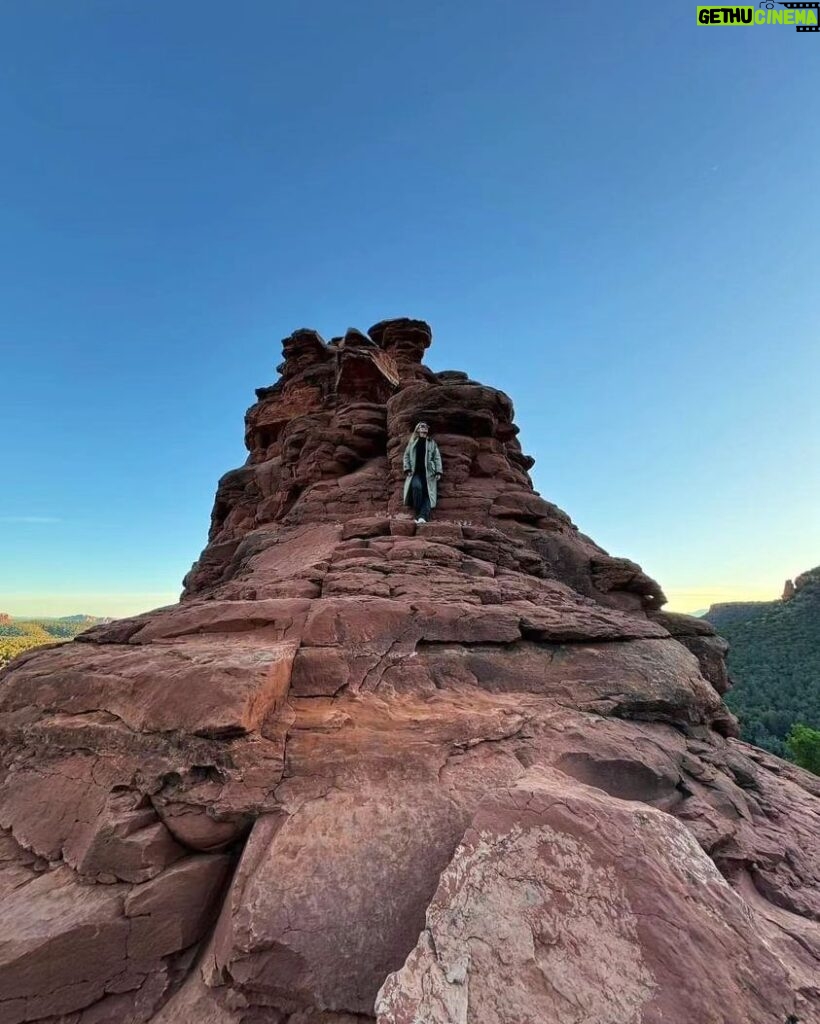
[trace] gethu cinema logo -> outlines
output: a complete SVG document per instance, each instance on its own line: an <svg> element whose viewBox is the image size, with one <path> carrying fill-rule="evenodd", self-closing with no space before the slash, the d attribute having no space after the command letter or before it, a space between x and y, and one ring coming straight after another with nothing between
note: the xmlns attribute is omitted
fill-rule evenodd
<svg viewBox="0 0 820 1024"><path fill-rule="evenodd" d="M775 9L771 0L760 3L757 8L750 6L730 6L714 5L697 7L697 21L699 25L794 25L798 31L815 32L820 31L820 0L812 2L793 2L779 3L778 6L785 9Z"/></svg>

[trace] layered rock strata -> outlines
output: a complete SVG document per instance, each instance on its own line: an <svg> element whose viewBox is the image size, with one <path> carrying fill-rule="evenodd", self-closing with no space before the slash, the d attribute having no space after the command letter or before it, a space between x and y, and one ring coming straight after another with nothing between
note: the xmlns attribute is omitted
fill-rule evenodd
<svg viewBox="0 0 820 1024"><path fill-rule="evenodd" d="M90 630L70 644L21 656L0 677L0 914L0 1022L218 1024L445 1024L685 1024L820 1020L820 786L814 777L736 740L736 724L724 704L724 647L707 623L662 612L663 592L634 562L609 556L533 490L508 397L455 371L435 374L421 363L432 336L422 321L394 320L326 342L306 329L286 339L278 383L260 390L246 418L247 464L219 481L208 545L187 577L180 604ZM446 465L435 520L417 527L401 507L401 453L414 422L430 422Z"/></svg>

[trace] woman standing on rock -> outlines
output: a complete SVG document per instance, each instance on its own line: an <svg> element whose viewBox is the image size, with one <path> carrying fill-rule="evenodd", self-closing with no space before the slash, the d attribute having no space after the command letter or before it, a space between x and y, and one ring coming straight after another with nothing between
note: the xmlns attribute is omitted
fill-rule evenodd
<svg viewBox="0 0 820 1024"><path fill-rule="evenodd" d="M411 505L415 513L416 523L427 522L437 502L437 485L443 470L441 456L437 443L430 437L428 424L419 421L412 433L404 451L403 462L405 477L403 501L405 505Z"/></svg>

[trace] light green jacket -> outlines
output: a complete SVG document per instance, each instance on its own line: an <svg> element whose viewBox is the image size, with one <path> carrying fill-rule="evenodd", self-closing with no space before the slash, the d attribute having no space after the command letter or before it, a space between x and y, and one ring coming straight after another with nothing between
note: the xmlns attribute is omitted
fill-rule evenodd
<svg viewBox="0 0 820 1024"><path fill-rule="evenodd" d="M434 439L427 437L426 464L426 476L431 508L435 507L437 503L437 475L442 474L443 470L441 455L437 444ZM412 479L412 475L415 465L415 454L417 438L412 436L405 449L403 459L403 466L405 473L411 473L405 479L403 497L404 504L408 504Z"/></svg>

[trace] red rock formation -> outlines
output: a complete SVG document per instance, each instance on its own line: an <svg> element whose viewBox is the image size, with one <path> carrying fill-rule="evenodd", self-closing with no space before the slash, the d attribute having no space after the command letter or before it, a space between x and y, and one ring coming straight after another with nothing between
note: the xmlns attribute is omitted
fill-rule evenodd
<svg viewBox="0 0 820 1024"><path fill-rule="evenodd" d="M0 677L0 913L0 1022L283 1024L569 1022L613 1024L818 1020L819 781L736 740L736 724L719 696L727 688L722 643L707 623L662 612L662 591L635 563L609 556L532 489L508 397L455 371L435 374L421 364L431 333L421 321L398 320L326 342L306 329L286 338L279 382L261 390L245 421L249 461L219 481L208 547L188 575L181 604L94 628L66 646L22 655ZM445 472L434 522L417 527L401 508L401 455L407 434L424 417L442 448Z"/></svg>
<svg viewBox="0 0 820 1024"><path fill-rule="evenodd" d="M746 908L686 827L669 814L625 800L613 801L598 790L580 785L549 769L531 768L510 787L497 790L481 804L444 874L426 913L426 927L402 969L388 978L376 1003L383 1024L448 1024L470 1020L500 1024L513 1020L622 1022L648 1020L731 1020L753 1024L780 1021L792 998L790 980ZM704 928L704 922L719 917L733 937L728 947L719 929Z"/></svg>

